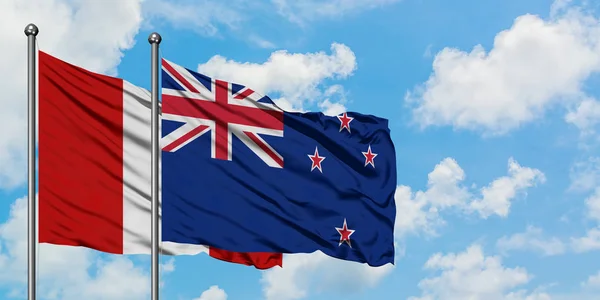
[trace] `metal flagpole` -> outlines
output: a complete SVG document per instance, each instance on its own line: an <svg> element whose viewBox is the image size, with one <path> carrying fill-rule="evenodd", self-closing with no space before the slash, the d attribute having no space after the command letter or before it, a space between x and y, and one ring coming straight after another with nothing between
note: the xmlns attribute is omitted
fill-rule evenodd
<svg viewBox="0 0 600 300"><path fill-rule="evenodd" d="M30 24L25 27L24 32L28 40L27 50L28 74L28 300L36 300L36 248L37 244L36 233L37 226L36 217L36 181L35 183L36 173L35 165L36 121L36 37L39 31L35 24Z"/></svg>
<svg viewBox="0 0 600 300"><path fill-rule="evenodd" d="M151 33L148 40L151 45L151 93L152 97L151 112L151 153L152 157L151 168L151 185L152 189L151 194L151 215L151 272L151 300L159 300L159 205L158 201L159 189L159 143L159 101L158 97L159 89L159 45L162 39L158 33Z"/></svg>

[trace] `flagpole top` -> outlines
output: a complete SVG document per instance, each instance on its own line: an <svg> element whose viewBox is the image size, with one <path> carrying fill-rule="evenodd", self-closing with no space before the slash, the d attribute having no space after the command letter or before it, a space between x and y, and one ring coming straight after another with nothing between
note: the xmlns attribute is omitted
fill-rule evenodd
<svg viewBox="0 0 600 300"><path fill-rule="evenodd" d="M148 38L148 42L151 44L160 44L160 43L162 39L159 33L154 32L150 34Z"/></svg>
<svg viewBox="0 0 600 300"><path fill-rule="evenodd" d="M35 36L39 33L39 29L38 28L35 24L31 23L25 27L24 32L26 36L31 36L31 35Z"/></svg>

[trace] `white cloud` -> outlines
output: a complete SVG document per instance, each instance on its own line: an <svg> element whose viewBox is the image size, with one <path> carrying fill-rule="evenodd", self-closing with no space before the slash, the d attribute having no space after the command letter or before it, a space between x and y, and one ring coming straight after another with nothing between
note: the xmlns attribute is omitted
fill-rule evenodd
<svg viewBox="0 0 600 300"><path fill-rule="evenodd" d="M591 251L600 250L600 227L588 229L585 236L571 238L571 246L575 252L586 252ZM600 187L597 187L594 192L588 197L584 201L587 217L596 222L596 226L600 226Z"/></svg>
<svg viewBox="0 0 600 300"><path fill-rule="evenodd" d="M160 271L161 275L171 273L175 271L175 263L174 265L175 260L172 256L170 259L165 262L160 264Z"/></svg>
<svg viewBox="0 0 600 300"><path fill-rule="evenodd" d="M566 250L566 246L562 241L555 237L545 237L541 229L533 226L528 226L525 232L513 234L510 237L504 236L498 240L496 246L502 252L517 250L528 250L542 253L543 255L548 256L563 254Z"/></svg>
<svg viewBox="0 0 600 300"><path fill-rule="evenodd" d="M275 11L292 22L302 26L306 25L309 20L325 17L340 17L348 13L359 12L392 3L399 2L399 0L316 0L293 1L285 0L260 1L232 0L225 2L206 0L145 0L144 7L144 15L147 19L144 25L151 28L161 21L165 21L174 27L193 31L203 36L222 37L224 32L233 31L235 36L261 48L268 49L276 48L275 44L261 36L252 27L252 22L261 21L269 17Z"/></svg>
<svg viewBox="0 0 600 300"><path fill-rule="evenodd" d="M144 4L144 12L151 20L155 22L164 20L170 23L173 27L193 30L201 35L212 36L219 34L219 26L225 26L226 28L233 29L239 27L246 18L240 13L243 2L237 1L229 1L225 2L204 0L196 0L192 1L186 0L171 1L159 0L147 0Z"/></svg>
<svg viewBox="0 0 600 300"><path fill-rule="evenodd" d="M275 44L261 36L252 28L251 23L265 17L264 11L272 12L273 8L270 4L256 1L236 0L230 0L226 2L210 0L144 0L143 10L146 18L144 25L146 29L160 26L161 22L166 22L174 28L188 30L205 37L223 38L226 36L241 39L260 48L269 49L276 48Z"/></svg>
<svg viewBox="0 0 600 300"><path fill-rule="evenodd" d="M275 268L265 271L261 279L263 286L263 292L266 300L289 300L302 299L308 296L309 291L321 292L326 290L342 294L352 293L376 286L380 281L393 270L394 266L389 264L379 267L371 267L367 265L332 258L320 252L308 254L284 255L285 268Z"/></svg>
<svg viewBox="0 0 600 300"><path fill-rule="evenodd" d="M195 298L194 300L227 300L227 295L224 290L215 285L213 285L202 293L199 298Z"/></svg>
<svg viewBox="0 0 600 300"><path fill-rule="evenodd" d="M598 186L600 186L600 157L591 157L584 161L576 162L571 169L570 174L571 184L569 188L571 190L585 192L592 190Z"/></svg>
<svg viewBox="0 0 600 300"><path fill-rule="evenodd" d="M600 250L600 187L596 187L592 193L584 200L584 204L586 217L595 223L595 227L588 229L585 235L581 237L575 237L571 238L571 246L574 251L579 253L591 251ZM588 181L584 181L586 186Z"/></svg>
<svg viewBox="0 0 600 300"><path fill-rule="evenodd" d="M487 53L481 45L476 45L470 53L453 48L445 48L437 54L433 63L433 72L427 81L406 95L407 103L414 106L414 120L423 127L437 125L451 125L455 128L479 131L485 134L502 134L541 117L550 108L557 105L564 107L581 102L581 108L596 106L583 92L582 85L593 73L600 71L600 22L595 17L585 14L582 10L561 4L554 5L552 16L546 20L534 15L527 14L516 18L512 27L497 34L492 49ZM588 126L597 115L589 111L576 110L567 119L580 126Z"/></svg>
<svg viewBox="0 0 600 300"><path fill-rule="evenodd" d="M336 18L348 14L375 8L401 1L399 0L305 0L301 1L289 0L270 0L276 7L279 13L291 21L300 25L305 25L307 21L317 20L323 17L332 17Z"/></svg>
<svg viewBox="0 0 600 300"><path fill-rule="evenodd" d="M595 192L588 197L584 201L587 213L590 218L596 221L600 224L600 186L596 188Z"/></svg>
<svg viewBox="0 0 600 300"><path fill-rule="evenodd" d="M433 53L432 55L432 49L433 45L431 44L429 44L424 51L423 56L424 58L428 58L432 57Z"/></svg>
<svg viewBox="0 0 600 300"><path fill-rule="evenodd" d="M595 134L595 130L598 124L600 124L600 101L591 98L587 98L580 102L577 107L566 114L565 119L568 123L572 123L578 128L579 128L583 136L590 136Z"/></svg>
<svg viewBox="0 0 600 300"><path fill-rule="evenodd" d="M444 158L428 176L427 190L423 191L412 192L409 186L399 186L396 192L397 213L404 216L396 220L395 232L399 237L409 233L423 232L429 235L435 235L438 227L446 224L439 214L443 211L452 209L466 213L476 212L484 219L494 214L504 218L509 214L511 203L519 193L524 193L526 189L544 181L544 175L540 170L520 166L512 157L508 161L508 176L499 177L486 186L479 190L479 197L463 184L465 177L464 171L453 158Z"/></svg>
<svg viewBox="0 0 600 300"><path fill-rule="evenodd" d="M339 115L346 111L345 104L347 100L343 86L338 84L339 85L332 85L325 91L323 95L325 98L322 102L318 103L318 106L322 112L326 115L330 116L334 116Z"/></svg>
<svg viewBox="0 0 600 300"><path fill-rule="evenodd" d="M454 300L462 300L466 299L475 300L496 300L505 299L517 300L550 299L549 295L540 292L528 293L523 290L514 291L514 289L526 284L531 280L532 276L523 267L516 267L512 268L503 266L500 256L485 256L480 245L475 244L470 246L463 252L457 254L453 253L446 254L438 253L431 256L425 264L424 269L435 271L436 275L421 280L418 285L422 292L421 297L411 297L410 300L431 300L435 299Z"/></svg>
<svg viewBox="0 0 600 300"><path fill-rule="evenodd" d="M510 158L508 164L508 176L504 176L496 179L492 183L481 190L482 197L470 203L470 209L478 212L482 218L486 218L493 214L505 217L508 215L511 204L510 200L514 199L518 192L525 192L526 189L534 186L539 183L545 183L545 176L540 170L520 166L513 158Z"/></svg>
<svg viewBox="0 0 600 300"><path fill-rule="evenodd" d="M571 238L571 244L574 251L579 253L597 250L600 250L600 228L593 228L588 230L585 236L575 238Z"/></svg>
<svg viewBox="0 0 600 300"><path fill-rule="evenodd" d="M325 99L323 102L318 105L320 109L323 113L324 114L328 116L334 116L339 115L346 111L346 110L345 106L341 103L337 102L332 102L328 99Z"/></svg>
<svg viewBox="0 0 600 300"><path fill-rule="evenodd" d="M261 48L268 49L276 48L276 45L272 42L261 37L255 34L252 34L248 36L248 40L257 46Z"/></svg>
<svg viewBox="0 0 600 300"><path fill-rule="evenodd" d="M570 7L572 3L572 0L555 0L552 4L550 8L550 15L553 16L554 16L562 12Z"/></svg>
<svg viewBox="0 0 600 300"><path fill-rule="evenodd" d="M242 84L264 95L268 95L280 105L298 110L303 110L305 105L321 104L328 108L335 104L343 105L342 101L331 102L333 98L343 99L343 90L339 85L324 86L323 81L328 80L344 79L352 75L353 71L357 68L355 55L350 48L343 44L333 43L331 47L331 55L323 52L309 53L290 53L283 50L273 52L267 61L263 63L242 63L227 59L219 55L214 56L206 62L198 66L198 71L209 76L237 83ZM274 93L280 94L281 99L275 100ZM336 107L334 112L340 111L340 107Z"/></svg>
<svg viewBox="0 0 600 300"><path fill-rule="evenodd" d="M160 280L159 284L159 288L160 288L164 287L165 283L165 279L166 275L167 275L174 272L175 270L175 258L171 257L165 262L159 264L159 272L160 276L159 280Z"/></svg>
<svg viewBox="0 0 600 300"><path fill-rule="evenodd" d="M586 281L581 284L583 287L595 289L600 289L600 271L593 275L590 275Z"/></svg>
<svg viewBox="0 0 600 300"><path fill-rule="evenodd" d="M118 4L108 5L101 1L35 0L25 2L17 0L0 1L0 38L7 47L2 47L0 58L0 70L10 70L11 75L4 77L0 84L3 95L0 99L0 127L3 131L0 143L0 188L14 187L24 182L25 178L27 106L26 81L26 38L23 31L27 24L33 22L40 28L38 42L40 49L58 57L96 72L103 72L114 74L122 56L122 51L132 47L141 22L141 0L133 0L119 1Z"/></svg>
<svg viewBox="0 0 600 300"><path fill-rule="evenodd" d="M559 300L563 298L558 298L553 295L551 295L542 291L534 291L531 293L529 293L525 290L520 290L520 291L508 293L502 300ZM581 300L590 300L593 298L575 298ZM569 295L567 299L571 300L573 295Z"/></svg>
<svg viewBox="0 0 600 300"><path fill-rule="evenodd" d="M444 220L439 215L441 211L451 208L463 207L471 196L467 188L460 183L466 178L464 172L455 160L451 158L444 158L428 175L427 190L412 192L410 187L402 185L398 187L395 194L397 214L402 216L402 218L397 218L395 225L395 234L401 237L409 233L414 233L423 232L429 235L436 235L436 228L445 224Z"/></svg>
<svg viewBox="0 0 600 300"><path fill-rule="evenodd" d="M144 299L149 297L150 284L148 272L135 266L132 261L123 256L112 255L107 258L103 258L96 252L86 248L40 244L38 260L38 290L41 297L66 300L93 299L121 299L125 300ZM0 226L0 285L14 288L19 294L23 294L26 282L27 262L27 203L26 198L19 198L11 207L9 219Z"/></svg>

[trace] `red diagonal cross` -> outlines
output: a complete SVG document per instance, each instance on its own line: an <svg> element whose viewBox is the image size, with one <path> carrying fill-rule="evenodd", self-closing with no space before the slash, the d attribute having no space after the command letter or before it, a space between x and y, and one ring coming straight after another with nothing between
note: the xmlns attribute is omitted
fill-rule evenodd
<svg viewBox="0 0 600 300"><path fill-rule="evenodd" d="M200 100L162 94L162 113L216 121L215 122L215 158L224 160L228 160L228 124L232 123L237 124L268 129L283 130L283 111L263 109L231 104L228 103L229 93L228 83L220 80L215 80L215 101ZM184 139L188 135L193 136L207 128L204 124L181 138ZM242 93L234 99L242 99L246 97L246 93Z"/></svg>

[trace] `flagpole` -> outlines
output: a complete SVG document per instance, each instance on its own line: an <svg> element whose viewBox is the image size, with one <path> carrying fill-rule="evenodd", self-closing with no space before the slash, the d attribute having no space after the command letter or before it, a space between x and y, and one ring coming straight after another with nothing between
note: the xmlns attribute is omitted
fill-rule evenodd
<svg viewBox="0 0 600 300"><path fill-rule="evenodd" d="M28 42L27 46L28 80L28 171L28 300L36 300L36 248L37 244L36 233L36 202L35 179L36 174L35 163L36 121L36 37L39 32L38 27L34 24L29 24L25 27L24 32L27 37Z"/></svg>
<svg viewBox="0 0 600 300"><path fill-rule="evenodd" d="M159 137L159 101L158 97L159 89L159 45L162 39L157 32L150 34L148 40L151 45L151 93L152 97L151 112L151 154L152 158L151 167L151 186L152 190L151 195L151 215L151 257L151 300L159 300L159 205L158 201L159 189Z"/></svg>

